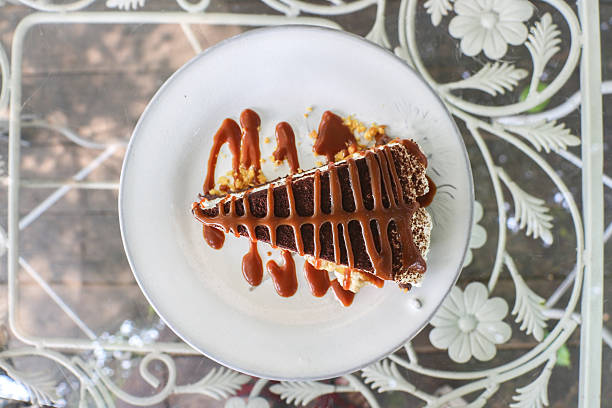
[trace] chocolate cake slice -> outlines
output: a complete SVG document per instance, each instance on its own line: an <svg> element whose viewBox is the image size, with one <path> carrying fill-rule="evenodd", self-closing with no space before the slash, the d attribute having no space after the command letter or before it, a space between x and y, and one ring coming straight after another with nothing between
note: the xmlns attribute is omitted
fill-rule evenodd
<svg viewBox="0 0 612 408"><path fill-rule="evenodd" d="M427 160L416 143L408 140L396 140L352 155L344 160L280 179L245 191L229 194L223 197L202 196L200 201L193 203L192 213L203 224L300 254L317 267L343 274L345 288L356 291L365 281L395 280L404 289L419 284L426 269L425 259L429 245L431 219L426 210L421 208L417 199L427 194L429 187L425 174Z"/></svg>

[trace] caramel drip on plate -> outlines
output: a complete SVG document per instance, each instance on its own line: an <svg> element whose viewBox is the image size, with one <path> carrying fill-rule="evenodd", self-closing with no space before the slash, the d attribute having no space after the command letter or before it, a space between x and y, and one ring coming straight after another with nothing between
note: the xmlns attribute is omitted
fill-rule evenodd
<svg viewBox="0 0 612 408"><path fill-rule="evenodd" d="M316 297L321 297L325 295L328 290L330 286L330 282L329 275L328 271L318 269L308 262L304 262L304 272L312 294Z"/></svg>
<svg viewBox="0 0 612 408"><path fill-rule="evenodd" d="M388 232L393 221L401 238L400 254L402 269L418 273L425 273L426 264L413 240L411 226L413 213L420 207L417 201L406 201L390 149L386 146L374 151L367 151L364 156L370 177L374 204L371 210L365 208L355 158L348 158L349 179L355 205L355 212L344 211L337 167L333 162L328 164L331 202L331 213L323 214L321 208L321 173L319 169L315 170L313 177L314 189L314 214L310 217L298 215L293 191L291 175L286 178L284 187L287 191L289 206L289 213L287 217L278 217L274 215L274 206L273 182L267 188L267 211L265 217L257 218L253 216L250 208L249 193L245 193L242 202L244 209L244 216L239 216L236 212L236 196L227 197L218 203L219 213L215 216L207 216L198 205L194 207L194 214L203 224L220 227L227 232L237 233L239 225L244 225L251 239L255 239L255 227L265 227L269 231L270 242L273 246L277 244L276 235L277 229L282 225L290 226L293 230L297 251L301 256L304 252L304 246L301 230L302 225L312 224L314 228L314 256L319 259L321 246L320 228L326 223L330 223L333 240L335 263L341 264L341 233L347 256L347 263L350 269L355 267L355 259L348 229L349 223L359 222L365 243L366 251L372 264L374 273L377 277L387 280L393 279L393 254ZM376 247L374 235L370 225L371 220L375 220L380 240L380 252ZM350 287L350 273L342 283L345 288ZM383 201L383 186L387 197L387 207ZM230 200L229 210L226 214L224 203Z"/></svg>
<svg viewBox="0 0 612 408"><path fill-rule="evenodd" d="M276 127L276 131L275 131L277 143L277 147L273 154L274 159L278 161L282 161L286 159L290 168L291 174L298 172L299 164L295 140L295 135L291 126L286 122L281 122Z"/></svg>
<svg viewBox="0 0 612 408"><path fill-rule="evenodd" d="M242 269L243 275L246 281L252 286L258 286L262 282L263 274L263 270L262 261L257 249L257 241L251 241L249 251L244 256L242 260Z"/></svg>
<svg viewBox="0 0 612 408"><path fill-rule="evenodd" d="M227 142L232 156L232 166L234 173L238 173L241 144L241 131L239 126L234 120L227 118L222 123L213 138L213 145L210 153L207 167L207 171L203 188L204 193L208 193L215 185L215 170L221 146ZM203 236L208 245L215 249L219 249L223 246L225 239L223 232L204 224L203 229Z"/></svg>
<svg viewBox="0 0 612 408"><path fill-rule="evenodd" d="M239 169L239 162L241 147L241 131L239 126L234 120L227 118L222 123L213 138L213 145L210 152L205 180L203 187L204 193L208 193L215 185L215 170L220 149L224 143L228 143L229 148L232 155L232 167L234 172L237 173Z"/></svg>
<svg viewBox="0 0 612 408"><path fill-rule="evenodd" d="M261 122L260 118L257 113L250 109L244 109L240 116L240 122L243 130L242 134L241 153L241 164L247 169L252 166L258 171L260 168L260 159L259 136L259 129Z"/></svg>
<svg viewBox="0 0 612 408"><path fill-rule="evenodd" d="M334 293L339 301L346 307L350 306L352 303L355 295L356 294L348 290L344 289L337 279L331 280L331 288L333 289Z"/></svg>
<svg viewBox="0 0 612 408"><path fill-rule="evenodd" d="M208 226L204 224L202 232L205 241L212 249L222 249L225 239L225 234L221 231L213 227Z"/></svg>
<svg viewBox="0 0 612 408"><path fill-rule="evenodd" d="M370 273L363 273L362 276L363 278L375 286L381 289L384 285L384 280Z"/></svg>
<svg viewBox="0 0 612 408"><path fill-rule="evenodd" d="M294 260L289 251L283 250L282 255L284 259L284 265L280 266L273 260L268 261L266 265L268 272L273 280L274 286L278 294L283 297L289 297L295 294L298 286Z"/></svg>
<svg viewBox="0 0 612 408"><path fill-rule="evenodd" d="M318 130L318 135L313 147L315 154L326 156L329 162L333 162L336 154L340 152L344 152L346 157L348 147L357 148L357 143L355 137L349 128L343 123L343 119L339 116L330 111L326 111L323 115Z"/></svg>
<svg viewBox="0 0 612 408"><path fill-rule="evenodd" d="M428 193L422 196L416 198L419 203L422 208L429 206L432 202L435 195L437 191L437 186L429 176L425 176L428 182L429 188Z"/></svg>
<svg viewBox="0 0 612 408"><path fill-rule="evenodd" d="M207 171L203 188L204 193L207 194L215 185L215 170L221 146L227 142L232 156L232 168L235 175L239 174L239 165L241 164L246 168L253 166L256 170L260 170L259 127L261 122L258 114L250 109L245 109L240 116L240 122L242 126L242 131L236 122L229 118L224 120L214 136L207 167ZM206 225L203 228L203 237L210 247L216 249L221 249L225 240L224 232Z"/></svg>

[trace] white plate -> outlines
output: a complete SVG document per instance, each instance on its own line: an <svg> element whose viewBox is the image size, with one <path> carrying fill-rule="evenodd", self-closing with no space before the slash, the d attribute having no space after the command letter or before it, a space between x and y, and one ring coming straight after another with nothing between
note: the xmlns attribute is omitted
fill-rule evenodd
<svg viewBox="0 0 612 408"><path fill-rule="evenodd" d="M271 379L317 379L338 376L361 368L397 349L424 327L456 280L462 264L471 228L473 193L469 163L463 141L445 107L431 89L405 63L386 50L353 35L327 29L299 26L288 26L250 31L224 42L195 57L172 76L156 94L141 117L127 151L121 177L119 212L124 246L133 271L144 294L165 322L186 342L209 357L236 370ZM303 169L315 166L309 132L317 127L321 114L329 108L342 116L355 113L360 120L388 125L389 135L415 138L430 156L429 175L442 187L430 209L435 221L424 286L405 293L389 282L383 289L368 287L358 293L352 306L344 309L330 292L323 298L313 298L302 275L302 259L295 257L299 280L298 293L289 299L277 296L269 279L251 292L241 273L241 258L248 248L248 240L228 237L222 250L213 250L204 243L200 224L190 215L191 204L201 190L213 134L226 116L236 119L247 106L261 115L262 157L268 158L276 143L262 143L266 135L274 141L274 125L282 120L290 122L298 138L300 161ZM262 169L271 178L288 173L286 165L275 169L268 160ZM230 169L229 157L217 164L217 176ZM260 243L260 253L266 263L268 247ZM308 118L303 117L308 106L315 108ZM280 259L278 250L271 257Z"/></svg>

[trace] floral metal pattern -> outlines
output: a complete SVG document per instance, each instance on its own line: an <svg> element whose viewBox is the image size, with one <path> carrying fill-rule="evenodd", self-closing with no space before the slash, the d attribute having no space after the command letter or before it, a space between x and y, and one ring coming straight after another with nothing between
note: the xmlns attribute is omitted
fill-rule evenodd
<svg viewBox="0 0 612 408"><path fill-rule="evenodd" d="M512 334L510 326L502 321L508 312L508 306L504 299L497 297L488 299L488 292L486 287L478 282L471 282L463 292L455 286L430 323L434 328L428 336L433 346L442 349L448 349L449 357L454 361L461 363L467 362L472 356L481 361L488 361L496 355L495 344L500 344L509 340Z"/></svg>
<svg viewBox="0 0 612 408"><path fill-rule="evenodd" d="M457 0L454 5L454 10L457 14L449 23L449 32L453 37L461 39L461 49L466 56L474 56L483 51L486 56L491 59L501 59L506 53L509 45L521 45L527 37L527 29L523 23L531 17L534 8L527 0Z"/></svg>
<svg viewBox="0 0 612 408"><path fill-rule="evenodd" d="M484 245L487 239L487 234L486 229L478 223L482 220L483 214L483 208L479 201L475 201L474 206L473 225L470 240L468 246L468 250L465 257L463 267L469 266L472 261L473 257L472 250L480 248Z"/></svg>
<svg viewBox="0 0 612 408"><path fill-rule="evenodd" d="M496 200L498 225L495 256L487 284L471 282L463 290L456 286L433 320L429 339L434 347L447 349L450 360L461 363L474 359L489 361L496 355L496 345L506 342L512 333L506 300L494 295L500 274L507 270L515 287L514 305L511 314L515 320L514 330L522 331L538 340L538 346L517 359L479 371L452 371L422 366L410 342L400 351L356 373L344 376L334 385L322 382L285 382L271 384L266 380L257 380L222 367L211 369L193 384L176 384L177 367L171 355L193 353L185 344L150 342L137 347L127 342L113 343L96 337L24 259L12 259L35 279L68 316L89 336L89 340L66 339L47 339L43 344L10 327L29 347L0 351L0 367L21 386L33 404L50 404L59 401L50 379L41 374L20 372L13 364L15 359L34 356L54 361L77 378L80 391L79 406L114 406L115 398L140 407L155 404L174 394L197 394L224 401L227 408L266 408L270 403L259 395L266 388L289 404L304 405L323 395L335 393L360 393L373 408L379 406L375 393L400 392L412 395L431 408L471 398L467 407L482 407L497 391L501 383L521 376L534 369L541 370L536 379L516 390L511 406L517 408L539 408L548 405L548 383L555 364L555 355L580 323L574 312L580 295L583 269L583 232L580 214L574 198L563 180L539 153L557 153L575 163L580 161L565 149L581 142L563 123L554 109L544 115L528 115L529 111L551 98L568 80L579 60L581 29L577 16L567 4L559 0L547 0L554 12L537 13L536 4L526 0L401 0L397 34L400 45L393 51L416 69L442 97L457 120L464 123L479 150L488 170ZM485 132L528 156L556 187L573 221L577 249L576 266L571 275L573 285L562 286L547 300L538 295L524 280L507 247L508 233L524 230L527 239L541 240L544 245L554 245L554 219L545 201L513 180L493 157ZM328 16L345 15L376 6L375 19L366 38L386 48L391 47L385 22L385 0L369 0L314 2L303 0L260 0L279 16L241 16L241 24L259 25L303 22L338 27ZM450 39L455 39L464 55L475 56L482 52L489 60L456 81L442 83L433 78L423 61L416 38L417 12L421 7L430 17L430 23L437 28L446 17ZM94 355L114 350L143 354L138 368L142 379L157 390L146 398L126 393L96 364L58 349L92 350ZM8 128L19 120L18 127L50 127L78 145L102 151L88 171L102 163L115 149L115 145L99 145L83 139L68 129L21 116L18 107L7 121L0 121L0 127ZM227 16L207 12L209 1L176 0L185 17L168 17L168 22L181 24L189 38L189 22L197 22L197 16L211 17L205 22L228 24ZM34 10L66 12L56 17L59 22L73 11L87 9L96 0L53 1L19 0ZM406 379L408 374L465 381L461 385L441 395L425 392ZM20 85L20 71L11 72L6 52L0 44L0 112L9 105L9 83ZM473 234L465 266L472 262L472 249L483 247L488 233L478 224L483 216L482 207L477 202ZM464 89L492 96L514 94L522 84L527 87L524 101L516 97L480 104L463 96ZM144 0L107 0L105 4L120 16L124 11L146 9L154 3ZM532 67L528 70L501 60L508 51L526 48ZM545 74L550 60L565 50L563 64L554 77ZM148 368L154 362L166 368L163 383ZM552 309L560 296L570 289L569 300L562 310ZM126 21L146 23L151 16L130 14ZM249 396L235 396L246 383L253 384ZM511 200L514 211L512 218L506 215L506 199ZM561 42L561 30L566 32L570 40L565 44ZM52 205L61 195L48 198L44 205ZM74 176L74 183L80 183L87 172ZM20 94L13 87L11 96L19 103ZM100 18L94 11L89 13L90 22ZM6 233L0 227L0 239L6 241ZM9 279L15 279L15 271L9 267ZM2 241L0 257L7 246ZM166 18L159 12L156 22ZM301 17L306 13L320 17Z"/></svg>

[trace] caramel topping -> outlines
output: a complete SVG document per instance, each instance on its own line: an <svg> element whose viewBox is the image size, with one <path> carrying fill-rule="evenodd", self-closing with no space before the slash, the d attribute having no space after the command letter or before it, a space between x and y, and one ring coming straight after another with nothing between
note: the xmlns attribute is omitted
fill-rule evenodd
<svg viewBox="0 0 612 408"><path fill-rule="evenodd" d="M242 135L239 125L233 120L228 118L223 121L213 138L213 145L210 152L203 190L205 194L218 194L228 189L227 183L223 183L220 187L221 191L215 190L215 170L221 146L227 142L232 156L232 163L233 173L237 181L243 178L240 164L247 168L254 167L254 179L260 168L259 132L260 119L256 112L246 108L241 114L240 120L243 130ZM206 225L203 228L203 236L208 245L215 249L221 249L225 240L223 232Z"/></svg>
<svg viewBox="0 0 612 408"><path fill-rule="evenodd" d="M222 123L213 138L213 145L210 152L205 180L203 187L205 193L214 188L215 184L215 170L220 149L224 143L228 143L232 156L232 166L234 173L238 172L239 166L239 161L241 146L241 131L239 126L234 120L227 118Z"/></svg>
<svg viewBox="0 0 612 408"><path fill-rule="evenodd" d="M384 285L384 280L376 276L369 273L362 273L362 277L369 282L375 286L381 289Z"/></svg>
<svg viewBox="0 0 612 408"><path fill-rule="evenodd" d="M232 166L235 173L238 173L240 152L241 148L240 141L241 133L240 128L234 120L227 118L222 123L213 138L213 145L210 153L207 167L207 171L203 188L204 193L207 193L215 187L215 170L221 146L227 142L232 155ZM215 249L219 249L223 246L225 239L223 232L209 226L203 225L203 236L208 245Z"/></svg>
<svg viewBox="0 0 612 408"><path fill-rule="evenodd" d="M429 206L432 202L435 195L437 191L437 186L429 176L425 176L428 182L429 188L428 193L422 196L416 198L422 208Z"/></svg>
<svg viewBox="0 0 612 408"><path fill-rule="evenodd" d="M263 274L263 270L262 261L257 248L257 241L251 241L249 251L244 256L242 260L242 269L243 275L246 281L252 286L258 286L262 282ZM218 231L222 233L221 231L217 230Z"/></svg>
<svg viewBox="0 0 612 408"><path fill-rule="evenodd" d="M331 280L331 287L338 300L346 307L350 306L354 299L355 293L348 290L344 289L337 279Z"/></svg>
<svg viewBox="0 0 612 408"><path fill-rule="evenodd" d="M312 293L316 297L321 297L325 295L328 290L330 286L330 282L329 275L328 271L318 269L308 262L304 262L304 272Z"/></svg>
<svg viewBox="0 0 612 408"><path fill-rule="evenodd" d="M314 144L313 149L316 154L326 156L329 162L333 162L335 155L342 152L345 157L349 148L357 150L357 143L355 137L349 128L343 123L343 119L330 111L326 111L323 115L319 126L317 139Z"/></svg>
<svg viewBox="0 0 612 408"><path fill-rule="evenodd" d="M225 234L220 230L210 226L204 224L203 229L203 236L206 242L211 248L216 249L222 249L225 239Z"/></svg>
<svg viewBox="0 0 612 408"><path fill-rule="evenodd" d="M295 174L299 168L299 164L297 151L295 141L295 136L292 127L286 122L281 122L276 127L276 133L277 147L273 154L274 160L280 161L287 159L291 172L291 174Z"/></svg>
<svg viewBox="0 0 612 408"><path fill-rule="evenodd" d="M403 144L407 148L410 153L416 157L419 162L423 165L426 169L428 165L428 161L425 155L414 141L407 139L399 139L399 142Z"/></svg>
<svg viewBox="0 0 612 408"><path fill-rule="evenodd" d="M332 287L337 298L347 307L353 302L354 293L348 290L351 285L351 271L365 269L374 273L362 273L366 280L381 288L385 280L394 279L394 268L401 264L401 271L417 274L425 273L426 265L412 236L412 219L415 211L430 204L437 189L433 182L428 176L429 192L415 199L412 190L404 190L404 185L408 185L401 167L396 168L390 147L384 146L363 153L358 167L355 158L348 156L359 148L351 129L338 115L327 110L322 116L313 150L328 159L327 170L319 169L308 175L311 195L304 201L303 185L295 188L291 174L282 182L269 184L264 192L258 192L258 203L252 208L248 190L240 198L229 194L217 203L215 213L206 213L200 203L194 203L193 212L197 219L203 223L203 236L210 247L217 249L222 248L225 238L224 232L250 236L250 249L242 260L242 270L246 281L253 286L261 285L263 275L262 261L257 249L256 239L268 240L273 247L279 244L286 249L288 240L293 240L294 246L288 247L301 255L312 254L316 260L331 259L337 264L348 266L341 281L335 279L330 282L328 272L305 262L304 273L314 296L321 297ZM205 195L220 195L230 190L229 178L219 178L219 188L215 190L215 170L221 147L226 142L232 155L234 189L240 189L266 182L260 167L259 132L261 121L257 113L250 109L245 109L240 116L241 129L235 121L229 118L224 120L214 136L203 187ZM298 286L294 262L290 252L283 249L284 264L280 266L271 259L266 265L278 295L285 297L293 296ZM287 159L292 175L300 172L294 131L286 121L276 125L277 147L272 156L277 162ZM416 143L409 140L398 140L423 167L427 167L427 159ZM384 126L374 126L367 131L366 139L375 139L377 145L389 142ZM333 160L346 158L345 163L337 166ZM303 233L312 234L305 245ZM365 174L363 190L361 185L360 172ZM283 209L281 214L275 214L276 205ZM355 253L360 259L357 267ZM294 194L300 195L299 203Z"/></svg>
<svg viewBox="0 0 612 408"><path fill-rule="evenodd" d="M300 216L297 211L292 184L292 175L286 178L284 187L287 191L288 203L288 213L286 217L279 217L274 215L274 188L272 183L267 186L266 215L260 218L252 216L249 198L250 193L246 192L240 203L244 210L243 216L236 213L236 196L226 197L217 204L218 214L214 216L205 214L200 206L194 206L194 214L202 223L220 228L227 232L237 233L239 225L245 228L252 240L256 237L255 229L264 227L268 230L271 245L277 245L276 236L280 226L288 226L292 229L296 248L300 255L304 255L304 245L301 229L303 225L312 225L314 232L314 256L319 257L321 246L321 237L319 232L327 225L331 228L335 263L341 264L341 245L345 246L347 257L346 263L351 269L356 267L351 238L347 228L350 222L358 222L365 242L365 249L372 264L374 274L378 277L387 280L393 279L393 253L389 236L390 229L395 227L401 237L400 257L402 269L417 273L425 273L426 264L413 240L411 226L413 213L419 208L418 202L405 198L389 146L367 151L364 155L371 181L373 204L371 210L365 207L357 166L354 158L346 159L354 205L354 211L348 211L343 208L341 188L336 165L332 163L328 164L330 210L329 214L324 214L321 209L324 198L322 194L321 169L314 171L314 204L312 216ZM380 249L376 247L375 234L379 237ZM345 287L350 286L350 277L343 282ZM229 199L228 212L224 206ZM383 188L387 195L383 196ZM371 228L371 220L375 226Z"/></svg>
<svg viewBox="0 0 612 408"><path fill-rule="evenodd" d="M282 255L284 259L284 265L280 266L273 260L268 261L266 265L268 272L273 280L274 286L278 294L283 297L289 297L295 294L298 286L295 265L291 254L289 251L283 250Z"/></svg>
<svg viewBox="0 0 612 408"><path fill-rule="evenodd" d="M347 290L350 288L351 284L352 276L349 270L344 274L342 282L342 287Z"/></svg>
<svg viewBox="0 0 612 408"><path fill-rule="evenodd" d="M259 129L261 122L260 118L257 113L250 109L245 109L240 116L240 121L243 131L241 149L241 164L247 169L253 166L256 170L260 169Z"/></svg>

